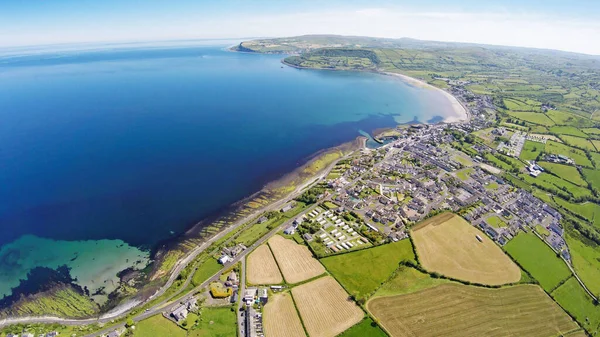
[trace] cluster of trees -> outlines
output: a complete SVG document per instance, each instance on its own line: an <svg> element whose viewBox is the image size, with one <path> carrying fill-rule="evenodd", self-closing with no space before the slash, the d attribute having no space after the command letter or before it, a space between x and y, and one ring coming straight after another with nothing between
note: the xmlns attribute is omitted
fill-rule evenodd
<svg viewBox="0 0 600 337"><path fill-rule="evenodd" d="M313 204L317 202L318 200L318 196L324 193L326 188L318 186L316 186L311 188L295 199L298 201L303 202L306 204Z"/></svg>

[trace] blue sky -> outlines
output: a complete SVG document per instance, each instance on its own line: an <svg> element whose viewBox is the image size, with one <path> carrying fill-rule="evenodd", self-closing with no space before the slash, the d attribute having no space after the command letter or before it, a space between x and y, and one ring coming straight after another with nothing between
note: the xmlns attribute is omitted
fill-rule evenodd
<svg viewBox="0 0 600 337"><path fill-rule="evenodd" d="M392 37L409 37L434 40L470 42L549 48L596 54L600 54L600 1L594 0L529 0L403 1L337 1L255 1L212 0L208 1L126 0L0 0L0 47L64 43L142 41L199 38L239 38L261 36L283 36L320 33L327 33Z"/></svg>

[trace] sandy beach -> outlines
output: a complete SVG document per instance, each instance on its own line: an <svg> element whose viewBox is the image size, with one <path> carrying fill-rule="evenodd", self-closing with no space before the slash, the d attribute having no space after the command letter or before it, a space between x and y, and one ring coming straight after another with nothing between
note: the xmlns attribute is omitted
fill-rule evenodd
<svg viewBox="0 0 600 337"><path fill-rule="evenodd" d="M449 101L455 114L454 116L448 116L444 118L444 122L448 123L465 122L470 119L470 115L467 108L455 97L453 95L446 91L431 85L421 80L401 74L397 73L386 72L382 72L382 74L397 77L409 84L421 88L425 88L430 89L437 90L445 96Z"/></svg>

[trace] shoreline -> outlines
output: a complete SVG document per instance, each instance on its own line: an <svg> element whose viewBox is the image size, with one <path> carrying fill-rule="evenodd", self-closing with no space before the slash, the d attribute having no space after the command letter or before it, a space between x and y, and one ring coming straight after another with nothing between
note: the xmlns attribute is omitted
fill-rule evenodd
<svg viewBox="0 0 600 337"><path fill-rule="evenodd" d="M416 87L430 89L438 91L446 98L448 99L450 105L456 116L445 116L443 122L444 123L461 123L468 122L471 118L471 114L469 110L464 104L448 91L434 86L422 80L399 73L381 71L377 69L373 70L363 70L341 69L313 68L294 65L286 62L284 57L280 62L285 65L296 69L307 70L341 71L360 72L365 72L379 74L379 75L396 77L405 83ZM420 124L430 124L425 121Z"/></svg>

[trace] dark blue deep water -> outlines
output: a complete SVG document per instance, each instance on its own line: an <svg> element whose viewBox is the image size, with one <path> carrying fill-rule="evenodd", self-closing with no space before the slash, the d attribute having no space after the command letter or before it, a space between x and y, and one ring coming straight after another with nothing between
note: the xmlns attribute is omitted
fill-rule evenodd
<svg viewBox="0 0 600 337"><path fill-rule="evenodd" d="M417 119L423 121L447 114L440 95L430 90L411 87L396 79L376 74L299 70L281 65L281 56L229 53L224 46L201 46L115 49L109 50L58 52L28 56L0 57L0 247L26 234L58 240L120 239L134 246L151 247L159 241L182 232L207 215L259 190L264 184L292 170L318 150L352 140L363 130L368 131Z"/></svg>

